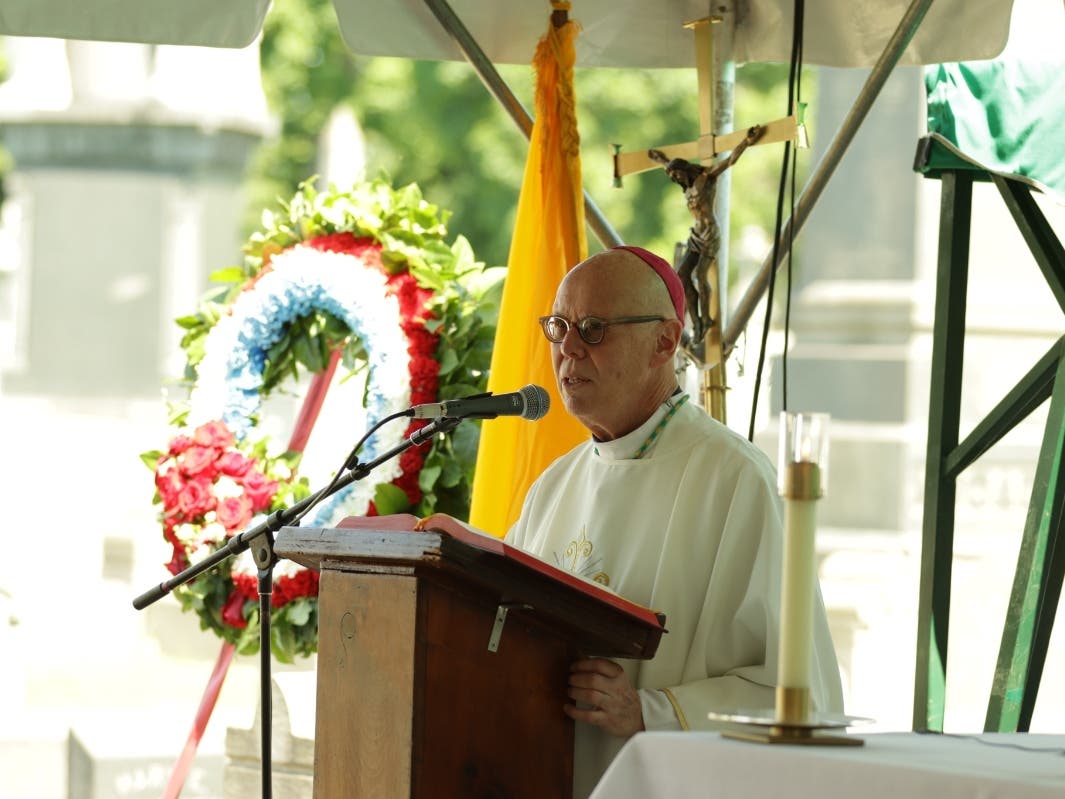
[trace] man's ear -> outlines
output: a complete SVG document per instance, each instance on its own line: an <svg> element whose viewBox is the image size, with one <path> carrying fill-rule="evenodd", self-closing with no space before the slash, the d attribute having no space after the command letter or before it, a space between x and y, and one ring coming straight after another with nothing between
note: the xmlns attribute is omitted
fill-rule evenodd
<svg viewBox="0 0 1065 799"><path fill-rule="evenodd" d="M652 359L653 366L660 365L672 359L680 343L683 332L683 325L679 320L670 319L662 322L656 340L656 344Z"/></svg>

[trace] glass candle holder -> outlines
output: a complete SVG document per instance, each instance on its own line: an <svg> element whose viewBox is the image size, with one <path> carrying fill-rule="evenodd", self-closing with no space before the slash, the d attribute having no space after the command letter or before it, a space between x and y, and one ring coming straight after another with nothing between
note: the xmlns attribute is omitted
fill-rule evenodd
<svg viewBox="0 0 1065 799"><path fill-rule="evenodd" d="M828 415L817 413L785 413L781 414L778 476L778 489L784 501L784 534L781 591L781 608L776 715L781 722L801 723L808 718L810 711L809 693L812 666L813 611L817 582L815 552L816 522L816 503L827 487Z"/></svg>
<svg viewBox="0 0 1065 799"><path fill-rule="evenodd" d="M824 494L828 485L828 435L830 415L823 413L804 413L782 412L780 416L780 431L778 455L778 491L783 498L816 499Z"/></svg>

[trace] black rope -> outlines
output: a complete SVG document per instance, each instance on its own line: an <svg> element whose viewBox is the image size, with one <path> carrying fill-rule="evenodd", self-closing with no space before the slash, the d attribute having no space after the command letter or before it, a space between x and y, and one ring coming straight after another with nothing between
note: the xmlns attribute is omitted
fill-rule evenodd
<svg viewBox="0 0 1065 799"><path fill-rule="evenodd" d="M791 164L791 176L789 218L794 222L789 227L789 243L787 261L787 290L785 296L784 342L782 360L782 410L786 411L788 407L787 374L787 358L789 347L791 307L793 280L793 267L797 170L798 157L796 153ZM804 9L800 9L797 14L796 23L797 33L793 42L792 66L789 80L795 91L795 106L802 110L801 81L801 72L803 63ZM804 0L798 0L797 7L803 5Z"/></svg>
<svg viewBox="0 0 1065 799"><path fill-rule="evenodd" d="M753 442L759 396L770 328L783 223L783 209L789 175L791 179L790 203L792 212L791 217L794 221L795 193L795 162L792 158L792 141L786 141L784 149L778 191L771 263L766 296L766 308L754 386L748 438ZM800 90L803 42L804 0L795 0L794 9L792 48L789 70L787 112L789 116L795 113L796 98L801 96ZM788 287L785 306L785 337L782 358L782 379L783 409L787 409L787 357L791 286L791 253L794 225L789 228L788 275Z"/></svg>

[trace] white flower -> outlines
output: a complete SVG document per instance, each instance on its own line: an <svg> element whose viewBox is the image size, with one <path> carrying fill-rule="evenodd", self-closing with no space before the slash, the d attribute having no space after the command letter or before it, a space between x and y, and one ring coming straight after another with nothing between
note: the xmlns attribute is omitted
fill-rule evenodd
<svg viewBox="0 0 1065 799"><path fill-rule="evenodd" d="M244 492L243 487L230 477L226 475L220 475L214 483L213 491L218 500L242 496Z"/></svg>
<svg viewBox="0 0 1065 799"><path fill-rule="evenodd" d="M231 570L233 574L241 574L255 576L258 574L258 569L250 550L243 550L233 561L232 569Z"/></svg>
<svg viewBox="0 0 1065 799"><path fill-rule="evenodd" d="M214 553L215 547L206 544L202 544L188 553L188 557L190 565L194 565L202 561Z"/></svg>
<svg viewBox="0 0 1065 799"><path fill-rule="evenodd" d="M177 538L186 549L195 545L199 542L201 537L200 533L201 527L197 525L186 523L174 526L174 533Z"/></svg>
<svg viewBox="0 0 1065 799"><path fill-rule="evenodd" d="M204 517L210 520L201 530L201 537L205 543L212 542L216 546L226 541L226 531L223 525L213 520L214 516L213 511Z"/></svg>
<svg viewBox="0 0 1065 799"><path fill-rule="evenodd" d="M291 577L305 570L304 567L292 561L286 559L282 559L274 566L273 575L275 580L284 577Z"/></svg>

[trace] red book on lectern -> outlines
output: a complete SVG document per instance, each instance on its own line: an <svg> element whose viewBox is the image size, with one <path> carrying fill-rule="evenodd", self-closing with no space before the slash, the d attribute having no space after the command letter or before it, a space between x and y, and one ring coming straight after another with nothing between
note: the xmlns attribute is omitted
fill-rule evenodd
<svg viewBox="0 0 1065 799"><path fill-rule="evenodd" d="M437 513L422 519L412 514L396 514L381 516L354 516L345 518L337 524L338 528L405 531L429 531L443 533L463 543L504 557L521 564L594 597L652 626L664 629L665 615L628 600L599 584L557 567L525 551L507 544L501 539L482 532L447 514Z"/></svg>

